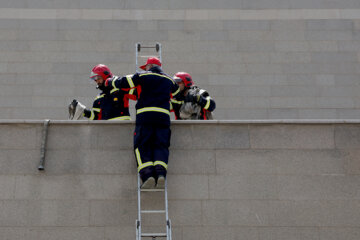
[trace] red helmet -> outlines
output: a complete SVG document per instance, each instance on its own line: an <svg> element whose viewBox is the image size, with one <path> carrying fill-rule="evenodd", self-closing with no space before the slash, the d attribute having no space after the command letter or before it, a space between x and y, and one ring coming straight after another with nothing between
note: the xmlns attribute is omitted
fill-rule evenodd
<svg viewBox="0 0 360 240"><path fill-rule="evenodd" d="M160 66L162 65L159 59L155 57L149 57L147 60L146 64L139 67L142 68L140 69L146 70L146 65L151 64L155 64L159 66Z"/></svg>
<svg viewBox="0 0 360 240"><path fill-rule="evenodd" d="M188 88L194 85L194 83L191 76L189 76L191 75L185 72L179 72L175 74L174 77L173 77L176 82L183 82L185 87Z"/></svg>
<svg viewBox="0 0 360 240"><path fill-rule="evenodd" d="M112 77L113 75L110 70L106 65L102 64L97 64L92 70L90 76L91 79L95 80L94 78L97 76L101 76L105 81L108 78Z"/></svg>

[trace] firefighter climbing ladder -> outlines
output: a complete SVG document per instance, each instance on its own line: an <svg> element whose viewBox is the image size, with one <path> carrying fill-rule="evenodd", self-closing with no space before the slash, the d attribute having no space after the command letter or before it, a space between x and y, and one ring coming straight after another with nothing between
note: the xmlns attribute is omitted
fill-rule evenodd
<svg viewBox="0 0 360 240"><path fill-rule="evenodd" d="M137 185L138 203L138 218L136 221L136 240L142 240L142 238L150 238L154 239L159 238L166 238L166 240L171 240L171 222L168 215L168 203L167 182L167 178L165 181L165 185L164 189L156 189L158 188L150 189L141 189L141 181L139 173L138 175ZM143 225L142 224L142 214L165 214L166 232L162 232L154 233L156 232L148 233L143 233L142 230ZM161 44L156 42L155 46L143 46L139 43L136 43L136 49L135 53L136 59L136 71L138 71L139 65L139 59L143 58L147 59L149 57L158 57L162 61L161 54ZM141 196L143 192L148 192L152 194L164 194L164 209L160 209L142 210L141 205ZM143 49L154 49L156 53L153 55L142 55L140 54Z"/></svg>

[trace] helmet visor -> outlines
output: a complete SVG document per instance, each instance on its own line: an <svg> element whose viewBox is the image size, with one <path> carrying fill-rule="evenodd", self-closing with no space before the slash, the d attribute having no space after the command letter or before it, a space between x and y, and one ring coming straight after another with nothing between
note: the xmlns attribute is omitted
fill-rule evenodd
<svg viewBox="0 0 360 240"><path fill-rule="evenodd" d="M96 75L89 78L92 79L94 81L96 81L100 79L102 77L98 75Z"/></svg>
<svg viewBox="0 0 360 240"><path fill-rule="evenodd" d="M180 83L184 81L181 79L181 78L175 77L173 78L176 83Z"/></svg>

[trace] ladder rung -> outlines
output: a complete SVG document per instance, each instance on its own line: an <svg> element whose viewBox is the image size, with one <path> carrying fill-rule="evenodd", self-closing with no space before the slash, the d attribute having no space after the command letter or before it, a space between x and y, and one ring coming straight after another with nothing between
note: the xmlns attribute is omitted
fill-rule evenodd
<svg viewBox="0 0 360 240"><path fill-rule="evenodd" d="M141 46L141 48L156 48L156 46Z"/></svg>
<svg viewBox="0 0 360 240"><path fill-rule="evenodd" d="M155 57L159 58L158 57L160 56L148 55L142 55L138 57L144 58Z"/></svg>
<svg viewBox="0 0 360 240"><path fill-rule="evenodd" d="M162 192L165 190L163 189L140 189L142 193L143 192Z"/></svg>
<svg viewBox="0 0 360 240"><path fill-rule="evenodd" d="M141 237L165 237L168 235L165 233L143 233L142 232Z"/></svg>
<svg viewBox="0 0 360 240"><path fill-rule="evenodd" d="M167 211L163 210L141 210L141 213L164 213Z"/></svg>

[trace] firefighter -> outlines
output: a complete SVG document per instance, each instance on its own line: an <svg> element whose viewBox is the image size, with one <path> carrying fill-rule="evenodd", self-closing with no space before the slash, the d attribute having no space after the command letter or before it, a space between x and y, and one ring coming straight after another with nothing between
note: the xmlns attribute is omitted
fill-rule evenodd
<svg viewBox="0 0 360 240"><path fill-rule="evenodd" d="M215 101L212 99L207 91L196 86L195 86L191 76L185 72L178 72L172 77L179 86L180 94L174 97L171 101L175 115L175 119L195 119L204 120L213 119L212 114L213 111L216 107Z"/></svg>
<svg viewBox="0 0 360 240"><path fill-rule="evenodd" d="M96 82L97 86L96 88L101 90L101 92L95 99L93 103L93 107L90 109L88 109L82 104L75 99L68 107L73 109L69 111L71 117L69 118L77 120L83 116L92 120L131 120L129 110L129 99L136 100L136 89L121 89L114 87L105 87L105 81L117 79L118 77L113 75L110 70L107 66L102 64L98 64L92 69L91 73L90 78Z"/></svg>
<svg viewBox="0 0 360 240"><path fill-rule="evenodd" d="M170 95L176 96L179 92L178 86L172 78L164 73L161 67L161 63L159 59L155 57L151 57L147 59L146 64L140 67L143 71L136 73L133 75L128 75L120 79L110 80L106 81L105 85L119 88L130 89L138 88L138 100L136 106L136 125L134 133L134 150L138 169L142 182L141 188L164 188L168 164L169 150L171 133L170 126Z"/></svg>

